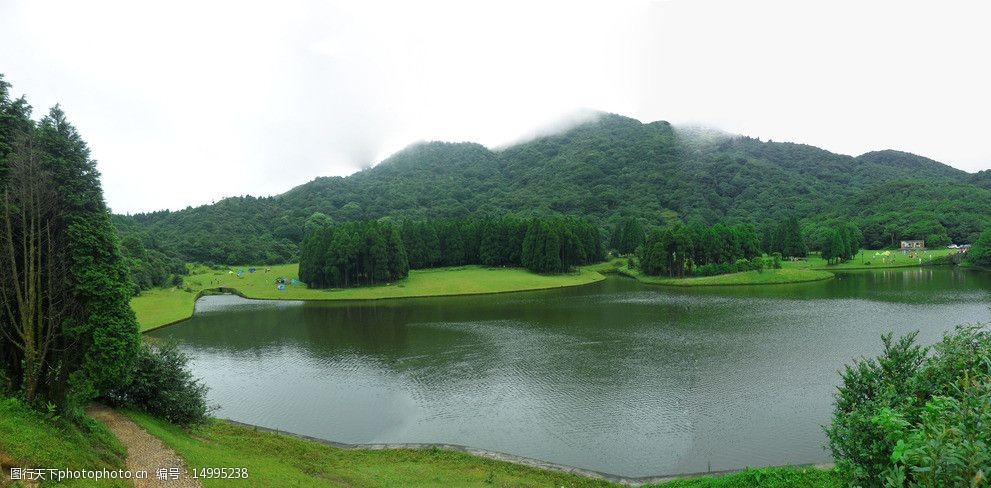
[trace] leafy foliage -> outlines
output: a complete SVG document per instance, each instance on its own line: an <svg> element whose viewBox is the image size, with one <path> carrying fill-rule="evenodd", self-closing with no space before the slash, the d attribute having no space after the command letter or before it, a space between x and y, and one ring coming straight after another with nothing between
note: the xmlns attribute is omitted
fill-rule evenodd
<svg viewBox="0 0 991 488"><path fill-rule="evenodd" d="M17 168L38 168L54 198L46 203L46 211L40 212L26 200L8 199L14 206L7 215L30 215L34 218L13 218L0 237L0 243L5 250L4 273L12 268L29 269L24 262L31 255L31 246L42 250L42 258L29 258L46 264L32 279L47 285L41 293L41 313L51 324L41 333L22 337L24 343L14 343L13 317L23 317L22 302L13 299L23 275L0 281L7 316L0 323L0 366L12 390L24 392L25 398L35 403L52 402L62 409L75 411L88 400L127 381L139 341L137 325L128 301L132 294L127 265L121 254L110 214L104 202L95 161L91 160L89 148L58 106L54 107L37 123L30 119L30 108L23 99L10 101L6 84L0 81L0 167L4 176L2 190L7 197L24 190L24 185L8 185L14 167L9 164L15 156L25 163ZM41 353L42 367L37 369L34 361L25 361L23 344L33 340ZM32 231L39 222L45 239L20 249L13 242L29 243Z"/></svg>
<svg viewBox="0 0 991 488"><path fill-rule="evenodd" d="M991 266L991 227L982 232L977 240L966 254L966 259L971 263L979 266L983 266L987 267Z"/></svg>
<svg viewBox="0 0 991 488"><path fill-rule="evenodd" d="M821 257L829 263L833 261L848 261L856 256L860 250L860 243L862 238L862 234L855 224L847 223L842 223L831 227L820 226L815 235L817 242L815 243L821 252Z"/></svg>
<svg viewBox="0 0 991 488"><path fill-rule="evenodd" d="M308 218L308 230L301 246L300 279L313 288L358 286L399 280L407 276L409 269L480 264L488 266L521 266L538 273L557 273L567 271L573 266L602 261L603 253L598 229L588 221L572 218L538 218L526 220L508 216L500 218L403 221L398 227L389 220L352 222L335 225L322 218L320 225Z"/></svg>
<svg viewBox="0 0 991 488"><path fill-rule="evenodd" d="M927 349L915 344L915 333L894 341L890 334L883 337L884 351L878 358L855 362L842 373L843 384L836 394L832 424L826 429L838 470L849 484L863 486L982 486L991 474L991 459L989 455L991 408L991 333L978 326L959 327L934 346L930 356Z"/></svg>
<svg viewBox="0 0 991 488"><path fill-rule="evenodd" d="M168 343L155 346L143 343L138 353L133 373L127 385L111 391L108 395L108 399L119 404L135 407L179 425L187 425L205 421L210 410L206 400L207 387L193 377L188 368L188 358L175 344Z"/></svg>
<svg viewBox="0 0 991 488"><path fill-rule="evenodd" d="M633 217L626 217L616 224L611 235L609 246L610 248L620 254L629 254L635 251L646 239L646 235L644 230L638 219Z"/></svg>
<svg viewBox="0 0 991 488"><path fill-rule="evenodd" d="M689 274L704 276L763 269L765 264L760 256L759 240L753 225L739 224L731 227L721 224L708 228L700 226L686 226L675 222L661 229L653 231L644 244L637 249L637 259L639 268L644 274L656 276L661 275L676 277L683 277Z"/></svg>
<svg viewBox="0 0 991 488"><path fill-rule="evenodd" d="M603 256L599 233L589 222L571 218L542 219L536 218L531 221L523 240L520 256L520 264L531 271L539 273L554 273L568 271L572 266L592 263L601 261Z"/></svg>
<svg viewBox="0 0 991 488"><path fill-rule="evenodd" d="M176 257L156 248L147 248L138 234L130 234L123 237L121 244L121 251L129 270L133 292L136 296L140 291L156 288L181 285L181 276L189 274L185 264Z"/></svg>
<svg viewBox="0 0 991 488"><path fill-rule="evenodd" d="M772 253L779 253L784 257L803 257L807 255L808 251L805 241L802 239L800 226L797 218L791 217L780 222L774 229L770 236L768 246L768 251Z"/></svg>
<svg viewBox="0 0 991 488"><path fill-rule="evenodd" d="M382 223L375 221L349 222L338 225L330 225L329 221L312 227L303 240L299 276L311 288L343 287L358 286L395 281L407 277L409 270L409 265L405 249L397 227L389 223Z"/></svg>

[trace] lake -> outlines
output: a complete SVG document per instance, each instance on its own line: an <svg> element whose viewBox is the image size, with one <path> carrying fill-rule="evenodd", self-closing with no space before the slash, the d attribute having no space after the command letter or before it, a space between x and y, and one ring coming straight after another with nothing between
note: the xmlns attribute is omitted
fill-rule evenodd
<svg viewBox="0 0 991 488"><path fill-rule="evenodd" d="M829 421L839 368L852 359L881 352L880 334L892 330L898 335L919 329L921 342L932 343L957 324L985 322L991 318L991 274L944 268L841 272L832 280L804 284L680 289L645 285L619 276L583 287L509 294L342 303L254 301L232 296L202 297L192 319L148 334L155 338L176 340L192 359L191 368L208 386L219 417L346 443L433 442L466 445L626 476L676 474L764 465L829 462L821 426Z"/></svg>

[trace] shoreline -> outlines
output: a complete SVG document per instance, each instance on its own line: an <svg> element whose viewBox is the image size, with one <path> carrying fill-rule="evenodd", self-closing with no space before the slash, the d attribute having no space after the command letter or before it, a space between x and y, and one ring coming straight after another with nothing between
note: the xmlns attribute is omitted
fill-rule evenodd
<svg viewBox="0 0 991 488"><path fill-rule="evenodd" d="M426 293L406 295L355 297L314 296L296 297L253 296L239 287L223 284L202 288L195 292L188 303L189 309L180 318L146 327L139 322L139 329L142 334L187 321L195 315L195 304L201 297L212 294L233 294L249 300L357 303L416 298L446 298L464 296L492 295L550 290L588 285L606 280L607 275L617 275L636 280L642 284L674 288L750 286L764 286L818 282L835 278L836 272L935 267L941 267L950 265L911 264L869 267L810 267L804 268L789 267L764 271L773 273L802 272L817 273L806 277L795 277L769 281L711 282L699 281L710 279L716 281L721 277L731 277L753 272L744 272L706 277L666 278L646 277L614 260L581 267L575 275L590 274L589 281L560 284L539 285L532 287L485 291L471 291L455 293ZM417 271L423 274L438 272L456 272L467 268L459 267L455 269L447 268L431 268ZM149 291L156 292L174 290L178 293L191 293L180 290L158 288ZM326 292L361 290L361 288L326 290ZM395 285L380 285L365 288L382 288ZM507 268L492 268L496 270Z"/></svg>
<svg viewBox="0 0 991 488"><path fill-rule="evenodd" d="M739 276L755 272L749 271L703 277L672 278L646 277L638 272L627 267L617 268L618 274L635 280L643 284L670 287L684 288L705 287L752 286L767 286L815 282L828 280L834 278L835 274L831 271L806 269L797 271L808 271L816 274L806 277L785 279L778 281L768 281L764 282L756 281L732 283L709 282L703 281L710 278L713 282L720 278ZM781 270L767 270L763 271L773 273Z"/></svg>
<svg viewBox="0 0 991 488"><path fill-rule="evenodd" d="M184 322L192 318L195 313L195 303L204 296L215 294L232 294L249 300L270 301L338 302L345 303L377 302L387 300L398 300L424 298L445 298L465 296L493 295L539 291L585 286L603 281L607 278L602 271L587 269L583 268L576 274L580 275L586 273L592 274L590 281L573 283L504 290L486 291L472 291L461 293L424 294L418 295L390 296L357 298L341 297L314 298L310 297L289 297L281 298L250 296L235 287L221 286L199 289L193 298L190 311L182 318L165 323L148 327L142 327L139 321L139 327L142 334Z"/></svg>
<svg viewBox="0 0 991 488"><path fill-rule="evenodd" d="M588 478L629 486L639 486L649 484L657 484L680 480L686 480L703 477L718 477L742 472L752 468L810 468L828 470L834 467L833 463L811 463L771 466L755 466L742 468L677 474L637 476L624 476L502 452L457 444L441 443L375 443L349 444L292 432L255 425L226 418L219 418L215 420L226 422L235 426L257 431L287 436L340 449L359 450L412 449L439 449L459 452L488 459L544 470L576 475Z"/></svg>
<svg viewBox="0 0 991 488"><path fill-rule="evenodd" d="M882 266L869 266L847 267L820 267L798 268L792 268L795 269L804 269L826 271L832 272L839 271L852 271L875 270L896 269L915 268L938 267L952 267L955 265L949 264L935 264L924 263L920 264L911 264Z"/></svg>

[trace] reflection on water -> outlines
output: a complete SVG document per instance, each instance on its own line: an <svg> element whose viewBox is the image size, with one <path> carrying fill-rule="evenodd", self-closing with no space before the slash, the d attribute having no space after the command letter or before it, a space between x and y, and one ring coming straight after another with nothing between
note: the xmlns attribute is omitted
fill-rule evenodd
<svg viewBox="0 0 991 488"><path fill-rule="evenodd" d="M193 369L211 388L210 399L221 406L218 416L344 442L442 442L469 445L613 473L633 476L736 468L748 466L829 461L820 426L828 421L838 368L853 358L878 353L880 333L919 330L922 341L932 342L953 325L988 320L991 274L938 268L843 273L828 281L795 285L677 289L646 286L620 277L578 288L500 295L344 303L250 301L230 296L203 297L194 319L153 333L156 338L174 338L194 358Z"/></svg>

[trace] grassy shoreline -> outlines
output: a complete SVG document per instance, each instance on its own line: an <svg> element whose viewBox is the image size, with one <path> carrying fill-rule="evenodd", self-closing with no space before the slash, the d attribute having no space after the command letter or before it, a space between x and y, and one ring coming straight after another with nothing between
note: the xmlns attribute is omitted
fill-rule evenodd
<svg viewBox="0 0 991 488"><path fill-rule="evenodd" d="M582 267L574 273L555 275L539 275L517 268L491 268L472 266L412 270L407 279L391 284L343 289L311 290L302 285L287 285L285 290L277 290L274 280L280 276L289 280L298 278L298 264L258 266L255 273L245 272L239 277L234 270L248 270L249 266L213 269L197 265L183 281L183 287L148 290L130 300L143 332L184 321L192 316L195 302L201 296L219 290L235 293L250 299L287 300L367 300L487 294L540 290L589 284L604 279L603 274L618 273L648 284L685 287L701 286L764 285L811 282L828 279L834 276L828 271L902 268L924 266L953 252L947 248L923 252L921 257L912 258L896 250L883 257L883 251L862 250L855 258L843 263L829 264L816 254L799 261L784 261L781 268L704 277L672 278L646 276L625 265L625 260L619 259Z"/></svg>
<svg viewBox="0 0 991 488"><path fill-rule="evenodd" d="M531 466L443 448L391 448L373 449L337 447L327 443L219 420L188 430L177 427L139 412L124 412L133 421L183 456L191 468L230 464L229 459L238 459L238 466L248 467L249 475L246 486L269 486L273 483L296 486L325 486L328 482L348 486L536 486L613 487L633 483L668 488L691 487L708 488L760 486L802 486L828 488L841 486L834 470L807 466L792 466L755 468L709 475L662 476L643 478L628 478L597 473L582 475L582 471L568 472ZM204 486L223 485L205 479Z"/></svg>
<svg viewBox="0 0 991 488"><path fill-rule="evenodd" d="M897 250L861 250L853 259L841 263L829 264L817 254L810 254L807 258L797 261L782 260L783 269L843 270L859 270L915 267L932 265L933 260L945 257L957 251L949 249L936 249L921 252L915 258L911 258L909 253L903 254ZM889 252L889 256L884 256L883 252Z"/></svg>
<svg viewBox="0 0 991 488"><path fill-rule="evenodd" d="M834 277L833 273L827 271L807 269L766 269L762 271L750 271L720 275L700 277L676 278L655 277L644 275L637 270L625 266L616 269L618 273L638 280L643 283L667 286L688 287L707 286L743 286L800 283L825 280Z"/></svg>
<svg viewBox="0 0 991 488"><path fill-rule="evenodd" d="M180 455L190 468L219 467L243 467L248 469L249 477L238 482L239 486L326 486L330 485L394 487L459 486L520 486L617 487L632 483L669 488L694 487L701 488L806 486L816 488L841 487L835 470L810 466L791 466L756 468L705 475L664 476L645 478L627 478L586 472L550 469L443 448L384 448L336 447L331 444L215 419L187 429L137 411L123 411L126 416ZM83 417L80 425L45 416L12 399L0 397L0 487L10 484L10 468L124 469L125 448L103 425L89 417ZM126 481L63 480L64 486L130 486ZM203 486L227 486L231 480L203 478Z"/></svg>
<svg viewBox="0 0 991 488"><path fill-rule="evenodd" d="M583 267L572 273L553 275L536 274L519 268L488 268L480 266L411 270L409 278L392 284L344 289L309 289L301 284L285 286L285 290L278 290L274 280L281 277L290 280L298 278L298 264L259 266L254 273L245 272L240 276L226 269L213 269L202 266L195 267L183 281L183 288L174 288L147 290L130 301L143 332L180 322L192 316L195 302L201 296L216 290L225 290L251 299L332 301L369 300L489 294L540 290L583 285L599 281L606 278L593 267ZM249 268L245 266L233 270Z"/></svg>
<svg viewBox="0 0 991 488"><path fill-rule="evenodd" d="M191 430L186 430L138 412L125 412L129 418L182 456L191 468L234 465L248 468L249 475L242 486L324 486L331 485L354 486L550 486L602 487L615 486L609 482L483 458L464 453L441 449L342 449L290 436L265 432L217 420ZM223 480L203 480L205 487L224 485Z"/></svg>
<svg viewBox="0 0 991 488"><path fill-rule="evenodd" d="M628 266L623 259L615 259L609 263L612 267L612 271L645 283L667 286L689 287L700 286L721 286L766 285L811 282L825 280L833 277L832 271L863 270L906 268L940 265L945 263L933 261L946 257L956 251L948 249L937 249L919 253L912 257L899 251L889 251L886 257L883 250L862 250L852 259L845 262L832 264L828 263L817 254L811 254L806 258L795 261L783 260L781 269L768 269L702 277L674 278L647 276Z"/></svg>

